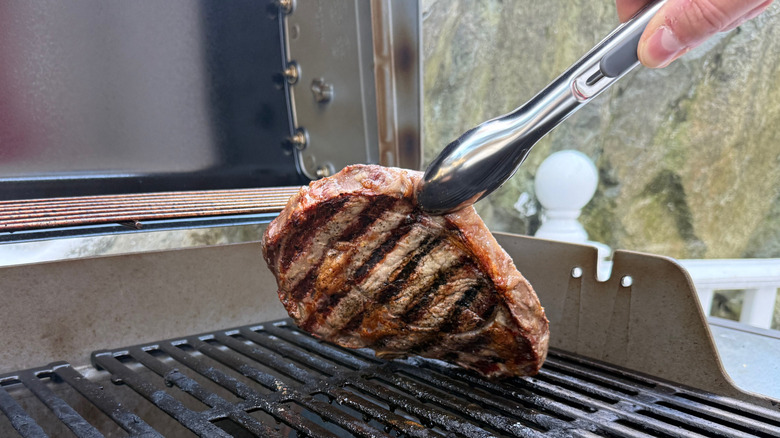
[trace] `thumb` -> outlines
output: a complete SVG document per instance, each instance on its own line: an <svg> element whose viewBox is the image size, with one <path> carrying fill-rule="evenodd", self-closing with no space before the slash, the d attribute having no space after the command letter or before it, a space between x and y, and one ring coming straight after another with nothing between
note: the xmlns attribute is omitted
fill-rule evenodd
<svg viewBox="0 0 780 438"><path fill-rule="evenodd" d="M666 66L674 60L712 35L727 28L744 17L756 15L768 7L772 0L748 0L744 1L726 0L669 0L651 20L641 38L637 50L639 59L645 66L653 68Z"/></svg>

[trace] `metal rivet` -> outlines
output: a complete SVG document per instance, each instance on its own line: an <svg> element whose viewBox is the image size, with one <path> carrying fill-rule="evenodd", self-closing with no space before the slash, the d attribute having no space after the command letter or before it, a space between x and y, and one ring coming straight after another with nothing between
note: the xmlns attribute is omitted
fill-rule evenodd
<svg viewBox="0 0 780 438"><path fill-rule="evenodd" d="M322 178L330 176L334 173L334 169L332 164L330 163L326 163L321 165L317 167L316 173L317 177Z"/></svg>
<svg viewBox="0 0 780 438"><path fill-rule="evenodd" d="M291 136L285 139L285 145L291 148L294 148L300 151L304 150L307 146L309 142L308 134L304 128L298 128L295 133Z"/></svg>
<svg viewBox="0 0 780 438"><path fill-rule="evenodd" d="M295 8L296 4L296 0L277 0L276 4L280 10L282 12L285 14L289 14L293 12Z"/></svg>
<svg viewBox="0 0 780 438"><path fill-rule="evenodd" d="M287 81L291 85L296 83L300 77L300 68L296 62L292 60L288 65L283 72L283 74Z"/></svg>
<svg viewBox="0 0 780 438"><path fill-rule="evenodd" d="M292 24L290 27L289 32L289 36L291 40L296 40L299 38L300 34L300 26L297 24Z"/></svg>
<svg viewBox="0 0 780 438"><path fill-rule="evenodd" d="M574 267L571 272L571 276L574 278L581 278L583 274L583 272L582 268L578 267Z"/></svg>
<svg viewBox="0 0 780 438"><path fill-rule="evenodd" d="M632 286L633 282L633 278L632 277L627 275L622 277L621 280L620 284L624 287L628 287Z"/></svg>
<svg viewBox="0 0 780 438"><path fill-rule="evenodd" d="M334 93L333 89L333 85L326 82L321 78L312 80L311 89L314 96L315 101L319 103L325 103L331 101Z"/></svg>

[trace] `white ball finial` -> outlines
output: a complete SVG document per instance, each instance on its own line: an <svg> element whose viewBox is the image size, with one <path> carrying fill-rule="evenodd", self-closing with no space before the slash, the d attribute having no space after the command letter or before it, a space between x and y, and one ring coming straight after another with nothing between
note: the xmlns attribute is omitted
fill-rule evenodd
<svg viewBox="0 0 780 438"><path fill-rule="evenodd" d="M572 242L585 243L588 239L587 232L577 220L580 214L580 210L590 201L596 190L598 182L598 171L592 161L583 153L572 150L564 150L553 154L544 160L538 169L535 180L535 191L537 198L544 208L544 222L534 236L550 239Z"/></svg>
<svg viewBox="0 0 780 438"><path fill-rule="evenodd" d="M589 157L579 151L571 150L565 150L554 153L544 160L539 167L535 179L535 190L538 200L546 210L580 210L590 201L595 193L598 183L598 170Z"/></svg>

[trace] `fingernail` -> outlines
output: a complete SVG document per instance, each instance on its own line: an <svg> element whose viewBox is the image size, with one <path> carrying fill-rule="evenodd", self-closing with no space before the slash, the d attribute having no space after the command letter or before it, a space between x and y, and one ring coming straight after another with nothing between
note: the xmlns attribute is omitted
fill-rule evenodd
<svg viewBox="0 0 780 438"><path fill-rule="evenodd" d="M650 37L645 44L644 57L643 62L647 66L653 68L664 67L669 64L686 49L669 27L665 26L659 26Z"/></svg>

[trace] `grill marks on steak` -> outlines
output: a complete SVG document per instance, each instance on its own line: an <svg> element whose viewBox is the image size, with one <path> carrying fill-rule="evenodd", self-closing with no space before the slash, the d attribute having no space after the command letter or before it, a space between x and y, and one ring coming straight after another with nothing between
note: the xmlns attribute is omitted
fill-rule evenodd
<svg viewBox="0 0 780 438"><path fill-rule="evenodd" d="M396 241L392 249L385 254L384 258L372 267L361 281L354 285L347 295L343 297L323 322L323 330L330 335L352 323L352 326L360 325L365 318L371 318L377 309L381 309L398 294L406 290L405 286L416 267L434 247L435 243L430 242L419 247L420 242L430 238L430 230L418 225L407 228L409 232ZM368 345L355 345L361 347Z"/></svg>
<svg viewBox="0 0 780 438"><path fill-rule="evenodd" d="M299 282L312 273L315 273L323 259L323 255L339 236L349 227L352 222L368 205L368 199L360 198L348 199L340 208L329 217L325 217L324 223L318 228L313 225L305 225L301 227L305 236L298 245L288 245L283 253L290 253L289 246L295 251L285 272L291 283L292 288L296 288ZM317 223L321 223L321 218L316 218Z"/></svg>
<svg viewBox="0 0 780 438"><path fill-rule="evenodd" d="M363 291L376 288L378 283L382 281L381 275L389 269L391 263L403 262L403 254L399 253L390 254L401 239L409 238L412 242L422 234L421 229L413 230L407 214L411 209L407 206L396 206L397 210L380 217L363 233L361 244L352 244L342 241L326 254L325 269L320 266L318 287L312 293L312 301L316 303L318 312L307 312L302 328L311 327L315 324L324 324L335 329L337 325L348 322L348 314L356 304L356 300L361 300ZM379 266L382 261L385 265Z"/></svg>
<svg viewBox="0 0 780 438"><path fill-rule="evenodd" d="M532 297L507 295L504 277L497 276L468 238L476 233L488 233L480 221L473 230L468 223L449 216L429 216L418 208L411 189L419 176L409 172L369 166L353 166L334 176L337 180L315 182L292 199L283 213L269 227L263 241L264 256L277 277L280 298L288 312L304 330L349 348L373 347L380 356L392 357L412 353L449 360L490 375L523 374L534 373L545 358L547 341L547 322L530 287L523 282ZM519 321L516 314L521 305L530 309L529 325ZM510 274L521 278L509 261ZM484 245L497 245L491 235ZM375 171L372 179L360 179Z"/></svg>
<svg viewBox="0 0 780 438"><path fill-rule="evenodd" d="M283 252L289 252L288 247L301 248L309 254L293 256L285 271L289 274L294 298L304 302L302 329L318 331L325 336L333 336L343 329L350 333L368 319L387 320L386 315L394 315L398 320L396 325L421 323L433 329L425 337L439 336L435 331L451 320L474 300L459 301L461 297L478 283L474 276L478 271L472 261L467 262L454 238L446 235L446 228L433 226L409 205L389 196L378 196L346 202L334 202L327 210L334 223L324 226L321 215L314 216L300 225L304 236L287 243ZM296 284L306 266L310 267L302 282ZM318 235L314 232L316 224L325 230ZM342 217L349 217L351 222L342 221Z"/></svg>

